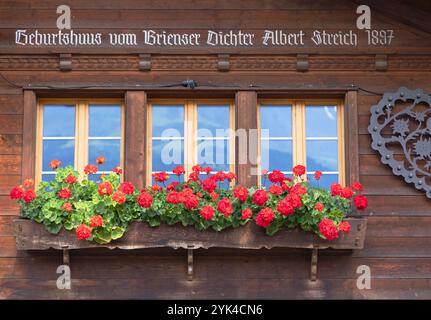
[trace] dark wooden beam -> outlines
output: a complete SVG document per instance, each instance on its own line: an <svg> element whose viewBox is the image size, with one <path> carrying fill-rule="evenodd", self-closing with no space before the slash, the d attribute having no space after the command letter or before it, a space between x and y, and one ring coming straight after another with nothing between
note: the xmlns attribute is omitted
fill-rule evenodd
<svg viewBox="0 0 431 320"><path fill-rule="evenodd" d="M22 163L22 180L29 178L34 179L36 174L35 169L36 145L36 138L37 116L37 101L36 96L34 91L29 90L25 90L24 93L23 105L24 103L23 112L24 112L23 119L23 128L26 128L23 131Z"/></svg>

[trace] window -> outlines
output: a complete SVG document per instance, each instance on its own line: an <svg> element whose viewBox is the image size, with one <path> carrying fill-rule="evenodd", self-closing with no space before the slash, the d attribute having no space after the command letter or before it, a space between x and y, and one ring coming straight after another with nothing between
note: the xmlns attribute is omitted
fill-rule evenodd
<svg viewBox="0 0 431 320"><path fill-rule="evenodd" d="M198 164L205 167L210 166L213 170L212 174L218 171L234 171L234 107L232 101L224 100L155 100L148 103L148 131L147 135L148 143L147 166L148 170L147 181L148 185L155 183L151 173L165 171L172 176L174 168L179 165L184 166L187 176L191 173L193 165Z"/></svg>
<svg viewBox="0 0 431 320"><path fill-rule="evenodd" d="M341 101L327 100L262 100L259 104L259 118L260 142L259 146L260 158L260 170L265 169L271 171L275 169L281 170L288 176L292 176L291 170L294 165L301 164L307 166L307 177L311 184L329 188L330 183L337 181L344 185L344 138L342 108ZM323 175L318 183L314 178L315 170L323 171ZM259 181L267 186L269 182L260 177Z"/></svg>
<svg viewBox="0 0 431 320"><path fill-rule="evenodd" d="M101 174L109 173L116 166L123 166L123 109L122 102L110 99L84 100L70 100L48 99L39 101L38 108L37 146L36 173L36 181L49 181L53 179L55 172L49 166L50 160L57 159L62 162L62 166L70 165L83 174L84 167L89 163L95 163L95 159L100 155L106 156L107 161L99 167L100 171L89 177L97 182Z"/></svg>

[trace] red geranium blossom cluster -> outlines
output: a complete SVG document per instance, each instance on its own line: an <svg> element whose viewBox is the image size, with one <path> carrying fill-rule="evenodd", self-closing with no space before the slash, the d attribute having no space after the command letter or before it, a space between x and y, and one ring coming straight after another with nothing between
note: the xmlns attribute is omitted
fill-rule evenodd
<svg viewBox="0 0 431 320"><path fill-rule="evenodd" d="M359 210L365 210L368 204L367 198L361 194L364 188L358 181L349 186L333 183L328 191L310 186L305 166L299 165L292 169L294 179L288 178L282 170L262 170L262 174L269 180L270 186L248 188L242 185L234 185L237 176L232 172L215 171L209 166L196 165L187 170L182 166L176 166L172 172L179 180L165 184L171 177L166 171L152 173L156 184L137 190L132 182L121 180L122 169L118 166L109 174L103 175L97 183L89 179L80 181L78 172L70 167L60 168L61 162L53 159L50 166L55 170L55 181L51 184L46 182L38 190L38 194L32 189L34 184L32 180L26 179L22 186L13 187L9 196L21 204L24 211L30 215L57 210L64 226L75 231L78 239L89 239L103 243L120 237L126 229L128 223L136 220L148 222L152 226L165 222L172 224L194 225L201 230L211 227L218 231L228 227L238 227L252 220L270 235L274 234L282 228L298 228L314 232L324 239L331 240L337 239L343 233L349 233L351 228L349 223L342 220L351 210L352 203ZM86 175L98 173L99 169L97 165L89 164L83 169ZM100 155L94 162L101 166L108 160ZM323 172L315 171L314 178L317 182L321 177ZM40 214L35 221L44 221ZM49 210L40 210L49 204ZM94 212L94 216L88 217L88 212ZM187 173L189 177L179 178ZM39 195L41 200L34 201ZM49 185L51 189L45 189Z"/></svg>

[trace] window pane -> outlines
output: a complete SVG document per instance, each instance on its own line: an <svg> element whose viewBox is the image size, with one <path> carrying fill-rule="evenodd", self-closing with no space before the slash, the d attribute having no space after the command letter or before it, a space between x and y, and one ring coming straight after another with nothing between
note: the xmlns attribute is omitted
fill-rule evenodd
<svg viewBox="0 0 431 320"><path fill-rule="evenodd" d="M306 137L337 137L337 108L334 106L306 106Z"/></svg>
<svg viewBox="0 0 431 320"><path fill-rule="evenodd" d="M167 106L155 105L152 108L152 137L171 136L184 136L184 105ZM164 130L168 129L168 131Z"/></svg>
<svg viewBox="0 0 431 320"><path fill-rule="evenodd" d="M269 130L269 137L292 137L292 120L291 107L290 105L282 106L278 106L262 105L260 108L260 125L261 133L264 137L265 135L263 130Z"/></svg>
<svg viewBox="0 0 431 320"><path fill-rule="evenodd" d="M307 169L310 171L317 171L315 170L324 171L338 171L338 141L307 141L306 145L307 145L306 151L307 157Z"/></svg>
<svg viewBox="0 0 431 320"><path fill-rule="evenodd" d="M229 129L229 106L225 105L212 106L208 106L198 105L198 136L211 137L219 137L223 136L228 137L230 132L225 129Z"/></svg>
<svg viewBox="0 0 431 320"><path fill-rule="evenodd" d="M333 183L338 183L338 174L324 174L321 176L319 181L316 181L314 177L314 174L311 174L306 176L311 186L318 187L326 189L329 189L332 182Z"/></svg>
<svg viewBox="0 0 431 320"><path fill-rule="evenodd" d="M42 181L49 182L55 179L55 174L43 174L42 177Z"/></svg>
<svg viewBox="0 0 431 320"><path fill-rule="evenodd" d="M44 140L43 143L42 166L42 171L52 171L49 165L52 160L57 159L62 162L62 167L69 165L74 166L74 150L75 144L74 140Z"/></svg>
<svg viewBox="0 0 431 320"><path fill-rule="evenodd" d="M152 171L171 171L178 165L183 165L184 161L184 148L182 140L152 140Z"/></svg>
<svg viewBox="0 0 431 320"><path fill-rule="evenodd" d="M198 140L198 164L204 166L208 166L212 167L214 171L229 171L229 141L225 140Z"/></svg>
<svg viewBox="0 0 431 320"><path fill-rule="evenodd" d="M75 105L44 105L43 112L43 137L75 137Z"/></svg>
<svg viewBox="0 0 431 320"><path fill-rule="evenodd" d="M270 170L270 171L275 169L285 171L291 171L292 169L293 158L292 157L292 141L282 140L261 140L261 168Z"/></svg>
<svg viewBox="0 0 431 320"><path fill-rule="evenodd" d="M90 105L89 110L89 137L121 137L121 107L117 105Z"/></svg>
<svg viewBox="0 0 431 320"><path fill-rule="evenodd" d="M89 152L88 153L89 159L88 163L95 163L95 159L99 156L103 156L108 160L104 164L99 166L99 171L112 171L113 168L120 165L120 161L121 147L120 140L108 140L92 139L88 141Z"/></svg>
<svg viewBox="0 0 431 320"><path fill-rule="evenodd" d="M88 179L93 181L97 183L100 183L101 182L101 178L102 174L90 174L89 176L88 174Z"/></svg>

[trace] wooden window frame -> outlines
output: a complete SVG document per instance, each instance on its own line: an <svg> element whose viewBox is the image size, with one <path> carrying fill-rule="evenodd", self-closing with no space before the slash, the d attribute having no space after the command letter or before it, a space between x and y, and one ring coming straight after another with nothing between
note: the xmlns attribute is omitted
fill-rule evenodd
<svg viewBox="0 0 431 320"><path fill-rule="evenodd" d="M341 99L259 99L257 105L258 142L258 186L261 186L262 171L261 160L261 136L260 111L261 105L285 106L290 105L292 109L292 140L293 166L298 165L302 165L307 166L306 159L306 123L305 110L307 105L326 106L336 106L337 110L338 162L338 169L339 183L342 185L346 185L346 174L347 170L345 162L346 157L345 148L346 141L345 140L345 112L344 101Z"/></svg>
<svg viewBox="0 0 431 320"><path fill-rule="evenodd" d="M198 114L197 110L199 104L208 105L229 105L229 125L231 130L229 137L229 168L231 172L235 171L235 101L232 99L149 99L147 105L147 129L146 138L147 142L146 165L146 185L148 186L152 185L152 109L153 105L173 106L184 105L184 162L185 176L187 177L192 171L192 166L197 164L197 118Z"/></svg>
<svg viewBox="0 0 431 320"><path fill-rule="evenodd" d="M123 99L101 98L82 99L78 98L43 98L37 100L36 121L35 172L33 176L36 184L40 182L42 178L43 136L43 106L46 104L54 104L75 105L75 140L74 163L74 167L80 174L81 180L84 176L84 168L88 163L92 163L96 159L88 159L89 125L89 105L104 105L106 104L119 105L121 109L121 125L120 148L120 161L119 165L123 168L124 164L125 136L125 105Z"/></svg>

